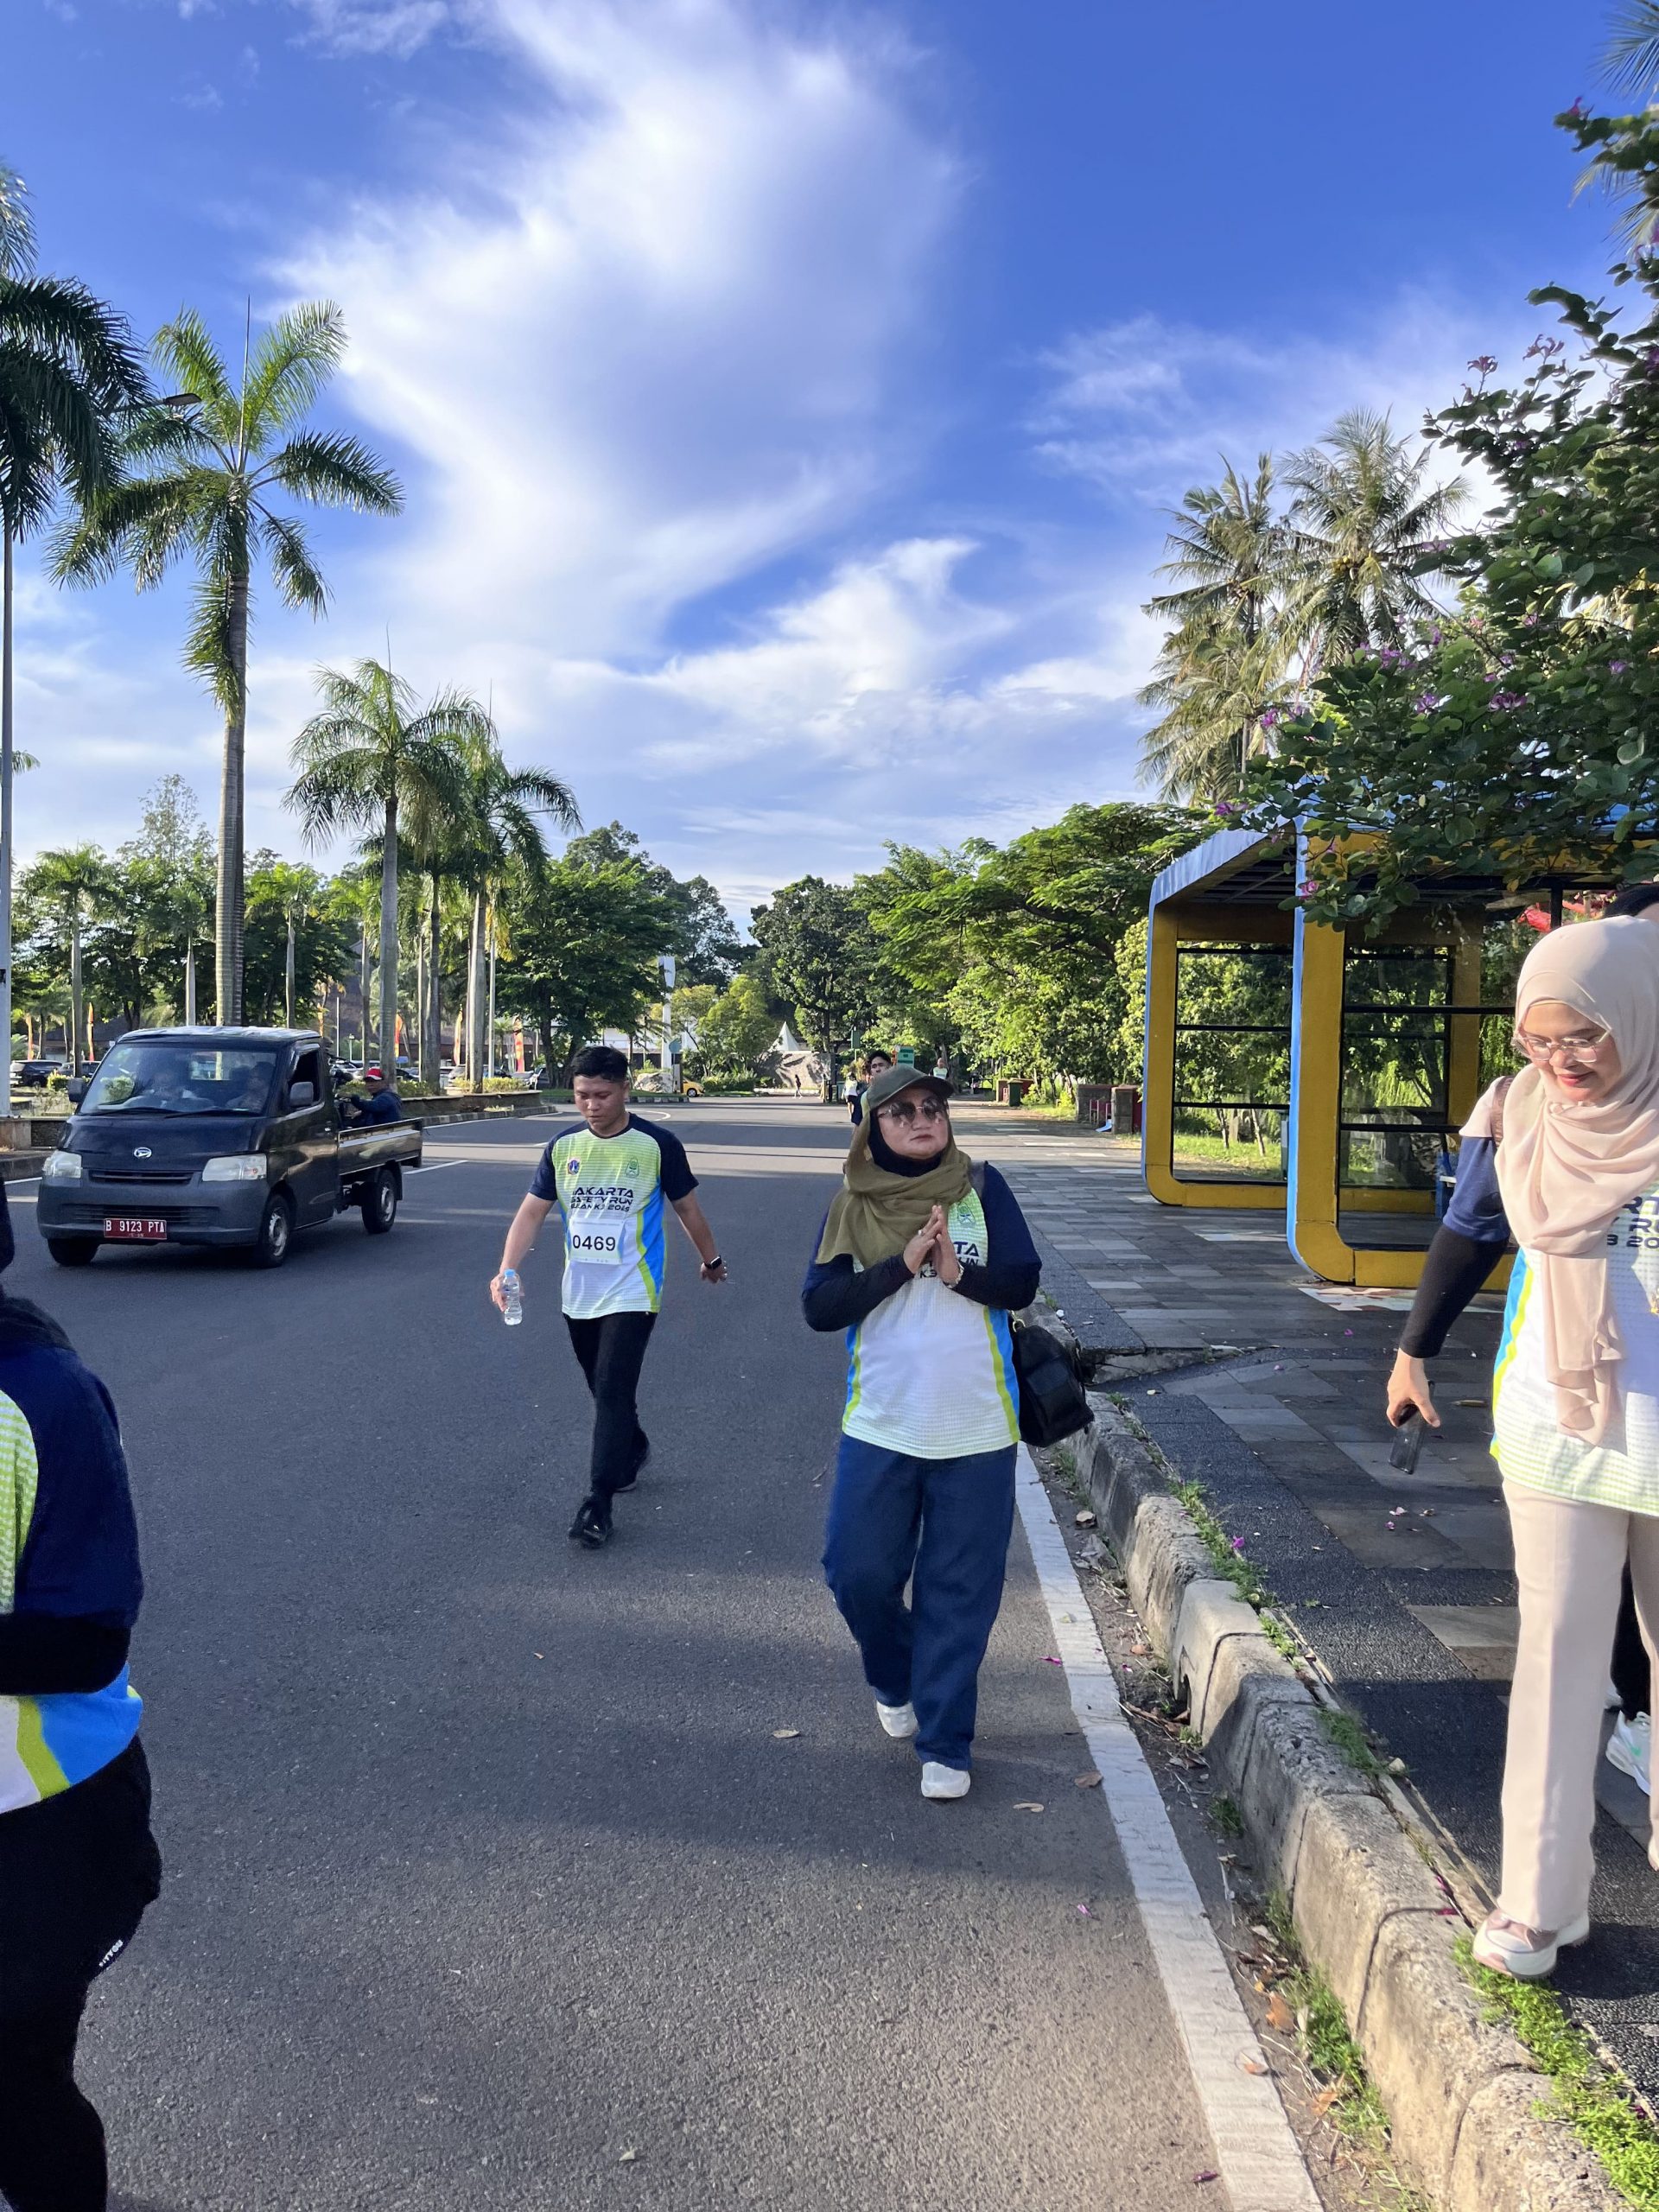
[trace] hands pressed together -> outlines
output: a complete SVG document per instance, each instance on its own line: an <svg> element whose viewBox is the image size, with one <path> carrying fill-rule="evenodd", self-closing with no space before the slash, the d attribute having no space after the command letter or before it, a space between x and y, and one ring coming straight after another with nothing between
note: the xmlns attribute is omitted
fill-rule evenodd
<svg viewBox="0 0 1659 2212"><path fill-rule="evenodd" d="M905 1246L902 1257L908 1270L913 1277L930 1263L939 1280L952 1287L958 1282L962 1270L944 1209L935 1205L923 1226Z"/></svg>

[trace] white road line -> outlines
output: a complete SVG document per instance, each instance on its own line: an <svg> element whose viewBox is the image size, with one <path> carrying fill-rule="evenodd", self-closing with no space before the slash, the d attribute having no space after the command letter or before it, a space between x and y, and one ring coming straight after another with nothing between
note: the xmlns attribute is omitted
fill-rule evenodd
<svg viewBox="0 0 1659 2212"><path fill-rule="evenodd" d="M1319 2203L1258 2043L1140 1745L1122 1711L1116 1684L1100 1644L1070 1555L1029 1452L1020 1447L1017 1491L1020 1511L1077 1716L1103 1785L1100 1794L1114 1825L1155 1961L1190 2066L1233 2212L1319 2212Z"/></svg>
<svg viewBox="0 0 1659 2212"><path fill-rule="evenodd" d="M444 1168L467 1164L475 1164L469 1159L457 1159L434 1162L404 1170L405 1176L440 1171Z"/></svg>

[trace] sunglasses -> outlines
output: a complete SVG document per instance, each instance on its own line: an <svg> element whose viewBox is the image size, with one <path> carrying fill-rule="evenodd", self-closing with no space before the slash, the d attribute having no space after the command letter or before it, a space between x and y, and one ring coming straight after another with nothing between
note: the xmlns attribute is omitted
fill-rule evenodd
<svg viewBox="0 0 1659 2212"><path fill-rule="evenodd" d="M1559 1055L1563 1061L1591 1068L1596 1065L1611 1040L1608 1031L1601 1030L1554 1040L1547 1040L1517 1031L1513 1039L1516 1049L1538 1065L1547 1065Z"/></svg>
<svg viewBox="0 0 1659 2212"><path fill-rule="evenodd" d="M948 1121L948 1108L938 1099L928 1098L918 1103L901 1102L880 1109L880 1117L906 1127L919 1117L925 1123Z"/></svg>

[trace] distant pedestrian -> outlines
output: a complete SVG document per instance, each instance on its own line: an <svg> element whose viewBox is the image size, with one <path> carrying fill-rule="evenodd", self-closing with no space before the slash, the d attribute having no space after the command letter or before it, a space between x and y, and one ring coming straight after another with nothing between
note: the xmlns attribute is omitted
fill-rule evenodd
<svg viewBox="0 0 1659 2212"><path fill-rule="evenodd" d="M1500 1254L1511 1227L1518 1244L1493 1383L1494 1444L1513 1534L1521 1614L1503 1795L1503 1872L1497 1905L1475 1937L1475 1955L1486 1966L1525 1980L1549 1974L1560 1949L1588 1935L1599 1733L1622 1573L1627 1564L1650 1663L1659 1628L1659 963L1650 927L1632 918L1566 925L1542 938L1526 959L1516 988L1516 1043L1529 1065L1485 1094L1465 1129L1455 1194L1431 1249L1389 1389L1389 1417L1398 1423L1416 1412L1438 1427L1424 1362ZM1659 1867L1659 1823L1654 1825L1649 1855Z"/></svg>
<svg viewBox="0 0 1659 2212"><path fill-rule="evenodd" d="M887 1070L893 1065L891 1056L877 1049L868 1054L864 1062L863 1079L854 1083L850 1095L850 1120L855 1128L861 1123L864 1115L864 1103L870 1084L876 1075Z"/></svg>
<svg viewBox="0 0 1659 2212"><path fill-rule="evenodd" d="M566 1234L562 1303L571 1343L594 1403L588 1488L569 1532L572 1540L595 1549L608 1541L613 1529L612 1500L634 1487L651 1452L635 1401L641 1368L660 1303L664 1274L664 1202L671 1205L699 1255L701 1280L712 1285L727 1280L727 1270L695 1192L697 1186L683 1146L672 1130L631 1113L629 1063L615 1048L592 1046L578 1052L573 1063L574 1101L585 1125L550 1141L509 1230L491 1294L499 1308L507 1311L506 1274L519 1271L554 1204L562 1207Z"/></svg>
<svg viewBox="0 0 1659 2212"><path fill-rule="evenodd" d="M995 1168L976 1169L954 1141L947 1087L931 1076L902 1065L876 1073L802 1290L809 1326L849 1333L849 1378L823 1563L830 1590L858 1644L882 1730L916 1745L924 1797L950 1801L969 1793L980 1666L1001 1603L1014 1505L1018 1402L1008 1315L1035 1298L1040 1263L1016 1199Z"/></svg>
<svg viewBox="0 0 1659 2212"><path fill-rule="evenodd" d="M78 1359L60 1326L35 1307L0 1294L0 2194L16 2212L104 2212L108 2186L103 2125L74 2080L77 2038L92 1982L128 1945L159 1888L160 1859L149 1827L149 1779L138 1735L142 1706L127 1677L128 1644L143 1596L137 1535L124 1456L109 1393ZM0 1269L10 1264L14 1249L3 1187L0 1184Z"/></svg>

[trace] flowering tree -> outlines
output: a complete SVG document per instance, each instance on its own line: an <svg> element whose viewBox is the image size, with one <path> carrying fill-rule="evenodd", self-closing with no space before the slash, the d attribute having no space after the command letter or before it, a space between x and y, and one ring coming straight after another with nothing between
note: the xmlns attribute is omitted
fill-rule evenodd
<svg viewBox="0 0 1659 2212"><path fill-rule="evenodd" d="M1603 868L1610 840L1626 874L1654 873L1659 830L1659 568L1655 568L1655 518L1659 511L1659 114L1595 118L1576 108L1557 119L1606 174L1626 181L1642 196L1643 244L1611 272L1637 299L1623 320L1607 305L1554 285L1530 296L1556 307L1569 337L1541 336L1528 351L1530 370L1506 383L1491 356L1471 362L1472 382L1431 427L1441 442L1486 469L1500 496L1487 518L1424 556L1463 586L1459 613L1425 627L1414 643L1363 651L1320 674L1306 711L1278 722L1274 757L1256 765L1249 812L1262 824L1301 819L1314 837L1310 877L1298 894L1319 919L1378 918L1424 896L1420 879L1446 867L1498 876L1514 888L1548 874ZM1358 830L1375 833L1376 843L1345 852L1338 841Z"/></svg>

